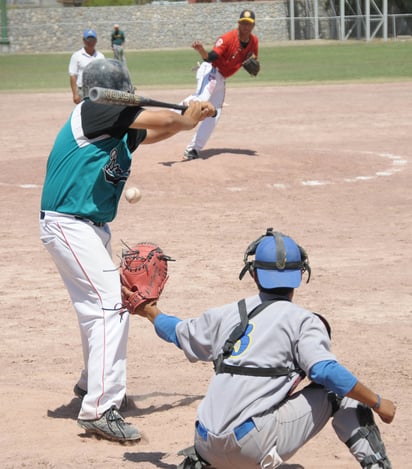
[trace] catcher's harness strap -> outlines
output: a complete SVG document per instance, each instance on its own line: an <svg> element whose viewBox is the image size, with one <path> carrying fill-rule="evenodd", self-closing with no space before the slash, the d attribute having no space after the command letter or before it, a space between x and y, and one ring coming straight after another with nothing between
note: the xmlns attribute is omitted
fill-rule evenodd
<svg viewBox="0 0 412 469"><path fill-rule="evenodd" d="M231 365L224 363L224 359L229 357L233 350L235 344L244 334L250 320L271 304L277 301L291 301L287 298L282 296L277 296L275 299L263 302L253 309L248 316L245 299L243 299L238 302L239 313L241 321L233 330L223 346L222 351L214 362L214 369L216 374L227 373L231 374L252 376L261 377L272 377L289 376L294 372L303 373L302 369L297 368L281 367L268 367L262 368Z"/></svg>

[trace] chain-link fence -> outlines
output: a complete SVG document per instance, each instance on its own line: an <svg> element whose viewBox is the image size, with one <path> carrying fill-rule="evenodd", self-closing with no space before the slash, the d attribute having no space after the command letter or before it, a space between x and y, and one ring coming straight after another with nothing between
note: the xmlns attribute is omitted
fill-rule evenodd
<svg viewBox="0 0 412 469"><path fill-rule="evenodd" d="M294 28L294 37L289 38L297 40L322 39L351 39L364 40L367 36L368 27L370 31L370 39L377 38L383 38L383 21L382 17L375 15L369 17L369 26L365 15L350 15L343 18L339 16L305 17L295 17L292 28L289 22L289 32ZM387 16L387 37L396 39L401 36L412 36L412 14L392 14Z"/></svg>

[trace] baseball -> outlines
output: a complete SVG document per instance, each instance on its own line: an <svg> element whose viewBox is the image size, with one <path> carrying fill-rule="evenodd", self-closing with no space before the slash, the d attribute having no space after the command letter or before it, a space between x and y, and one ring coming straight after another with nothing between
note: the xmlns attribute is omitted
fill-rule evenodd
<svg viewBox="0 0 412 469"><path fill-rule="evenodd" d="M135 187L131 188L128 188L125 193L125 197L128 202L133 204L138 202L141 198L142 197L141 193L139 189Z"/></svg>

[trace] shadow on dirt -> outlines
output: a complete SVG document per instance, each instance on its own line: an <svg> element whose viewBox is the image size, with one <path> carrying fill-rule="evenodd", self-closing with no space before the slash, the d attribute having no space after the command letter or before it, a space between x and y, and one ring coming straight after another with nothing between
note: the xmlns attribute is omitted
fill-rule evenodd
<svg viewBox="0 0 412 469"><path fill-rule="evenodd" d="M255 150L234 148L210 148L212 149L202 150L200 156L199 160L205 160L221 154L237 155L244 156L256 156L258 155ZM178 163L188 163L194 160L185 160L182 155L182 159L178 160L174 160L161 162L158 164L165 166L172 166Z"/></svg>
<svg viewBox="0 0 412 469"><path fill-rule="evenodd" d="M160 460L165 456L167 456L167 453L159 452L150 452L146 453L142 452L128 452L124 454L124 458L128 461L136 463L150 462L155 467L162 469L175 469L178 467L176 465L163 462ZM304 466L297 464L282 464L278 469L304 469Z"/></svg>
<svg viewBox="0 0 412 469"><path fill-rule="evenodd" d="M75 396L68 404L64 404L57 408L53 410L47 410L47 416L52 418L61 419L69 419L76 420L80 410L81 404L81 400Z"/></svg>
<svg viewBox="0 0 412 469"><path fill-rule="evenodd" d="M175 469L178 467L174 464L169 464L161 461L162 458L167 455L167 453L157 452L146 452L148 453L141 452L132 453L134 452L128 452L124 454L124 459L131 462L138 463L149 462L153 464L153 466L162 469Z"/></svg>
<svg viewBox="0 0 412 469"><path fill-rule="evenodd" d="M173 393L166 393L156 392L141 396L132 396L128 398L128 408L124 415L135 416L141 416L150 415L155 413L168 411L173 408L190 406L194 402L201 400L205 396L201 395L179 395L179 397ZM167 401L160 404L153 405L153 404L145 408L141 405L137 406L135 401L141 401L154 397L158 398L161 397L165 397ZM175 397L174 402L169 398Z"/></svg>
<svg viewBox="0 0 412 469"><path fill-rule="evenodd" d="M216 156L220 154L226 154L246 156L257 156L257 152L255 150L235 148L210 148L212 149L208 149L201 152L201 159L208 159L212 157Z"/></svg>
<svg viewBox="0 0 412 469"><path fill-rule="evenodd" d="M122 414L126 416L141 416L150 415L159 412L164 412L173 408L190 406L194 402L202 399L203 395L178 395L174 393L166 393L156 392L150 394L135 396L127 395L127 408L121 411ZM68 404L64 404L53 410L48 410L46 416L57 419L69 419L76 420L80 410L81 404L81 400L75 396ZM143 401L152 398L160 398L165 397L167 401L157 405L150 405L147 407L137 406L135 401ZM175 400L171 400L174 396Z"/></svg>

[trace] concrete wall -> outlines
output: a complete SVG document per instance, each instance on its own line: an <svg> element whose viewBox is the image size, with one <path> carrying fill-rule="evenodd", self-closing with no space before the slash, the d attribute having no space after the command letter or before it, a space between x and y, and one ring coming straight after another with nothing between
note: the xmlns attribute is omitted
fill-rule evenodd
<svg viewBox="0 0 412 469"><path fill-rule="evenodd" d="M196 39L202 40L206 47L211 46L220 34L237 27L237 21L241 11L247 8L254 9L256 16L256 25L254 31L262 44L289 39L287 12L288 0L278 0L270 2L191 4L185 2L115 7L72 7L8 9L8 33L10 45L2 49L2 53L72 52L82 47L82 31L87 28L96 29L98 36L98 49L110 50L110 36L114 22L119 23L126 35L127 49L187 48Z"/></svg>

